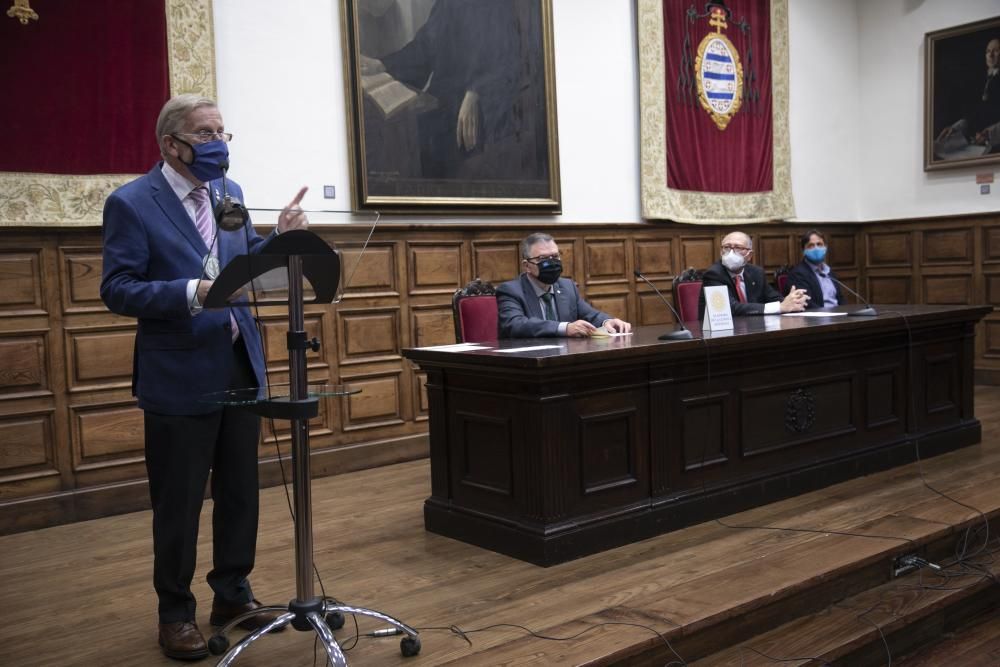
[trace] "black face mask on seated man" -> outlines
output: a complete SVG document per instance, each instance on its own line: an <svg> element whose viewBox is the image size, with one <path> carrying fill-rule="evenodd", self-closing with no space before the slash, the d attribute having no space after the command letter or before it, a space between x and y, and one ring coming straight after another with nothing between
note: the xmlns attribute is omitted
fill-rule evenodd
<svg viewBox="0 0 1000 667"><path fill-rule="evenodd" d="M562 265L560 259L545 259L537 264L538 270L538 278L542 283L551 285L555 283L561 275L562 271Z"/></svg>

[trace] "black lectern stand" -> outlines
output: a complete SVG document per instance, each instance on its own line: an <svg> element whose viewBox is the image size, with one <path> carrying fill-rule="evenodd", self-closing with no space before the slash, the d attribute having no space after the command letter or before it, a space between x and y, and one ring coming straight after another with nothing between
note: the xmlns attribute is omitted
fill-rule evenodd
<svg viewBox="0 0 1000 667"><path fill-rule="evenodd" d="M310 394L307 384L306 349L319 350L318 339L307 340L304 328L303 278L308 279L316 296L314 303L330 303L335 299L340 277L340 257L322 239L307 230L294 230L269 239L259 253L239 256L230 261L215 281L205 300L205 308L229 307L228 297L246 284L275 269L287 268L289 323L287 342L289 353L289 391L287 396L269 396L266 389L230 392L205 398L222 403L240 405L262 416L289 420L291 424L296 570L296 597L285 607L263 607L235 618L210 637L208 645L212 654L219 655L229 649L218 663L219 667L229 666L242 651L267 633L289 624L299 631L316 631L324 646L330 662L336 667L347 666L347 661L329 625L339 628L346 612L380 619L406 635L401 641L401 652L405 657L419 654L420 644L417 631L382 612L344 605L328 598L315 597L313 586L313 551L308 420L318 414L318 395L345 395L353 392L344 388L326 389ZM247 619L264 612L283 612L272 622L246 636L230 648L226 633Z"/></svg>

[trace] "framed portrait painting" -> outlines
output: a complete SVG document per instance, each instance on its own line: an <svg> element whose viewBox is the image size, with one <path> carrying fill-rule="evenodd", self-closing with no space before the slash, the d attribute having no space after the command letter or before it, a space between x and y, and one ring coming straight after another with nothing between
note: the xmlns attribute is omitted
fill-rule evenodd
<svg viewBox="0 0 1000 667"><path fill-rule="evenodd" d="M558 213L560 200L551 0L345 0L342 6L343 47L352 163L352 188L356 208L418 212L458 210L502 211L516 209Z"/></svg>
<svg viewBox="0 0 1000 667"><path fill-rule="evenodd" d="M1000 17L927 33L925 37L925 110L924 171L1000 163Z"/></svg>

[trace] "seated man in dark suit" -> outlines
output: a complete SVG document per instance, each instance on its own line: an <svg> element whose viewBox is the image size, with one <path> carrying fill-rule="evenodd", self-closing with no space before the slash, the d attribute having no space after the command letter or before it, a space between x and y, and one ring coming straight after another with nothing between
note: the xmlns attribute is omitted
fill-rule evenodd
<svg viewBox="0 0 1000 667"><path fill-rule="evenodd" d="M549 234L535 233L524 239L520 245L523 273L516 279L504 283L497 288L499 338L525 338L559 336L587 337L594 334L600 327L609 332L630 332L631 324L595 309L581 297L574 281L561 277L562 267L558 246Z"/></svg>
<svg viewBox="0 0 1000 667"><path fill-rule="evenodd" d="M817 230L809 230L801 236L801 245L803 252L803 260L790 270L788 275L789 285L798 285L807 291L809 298L808 309L839 306L844 300L839 285L830 268L825 262L827 249L824 235Z"/></svg>
<svg viewBox="0 0 1000 667"><path fill-rule="evenodd" d="M732 232L723 239L720 255L721 259L703 273L703 288L723 284L728 287L733 316L775 314L805 311L809 298L803 289L797 289L793 283L785 299L767 282L764 270L749 263L753 256L752 241L744 232ZM699 319L703 319L705 308L704 289L699 300Z"/></svg>

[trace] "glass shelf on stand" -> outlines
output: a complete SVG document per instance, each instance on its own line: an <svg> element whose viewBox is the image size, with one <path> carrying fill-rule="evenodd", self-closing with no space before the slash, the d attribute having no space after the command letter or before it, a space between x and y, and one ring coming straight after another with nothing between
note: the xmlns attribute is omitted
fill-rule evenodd
<svg viewBox="0 0 1000 667"><path fill-rule="evenodd" d="M268 387L256 388L232 389L203 395L200 401L221 406L243 407L261 416L281 419L302 418L310 419L318 414L318 402L320 398L329 397L347 396L360 393L361 389L347 385L327 384L306 385L307 394L305 399L294 401L290 399L291 387L287 384L273 384Z"/></svg>

